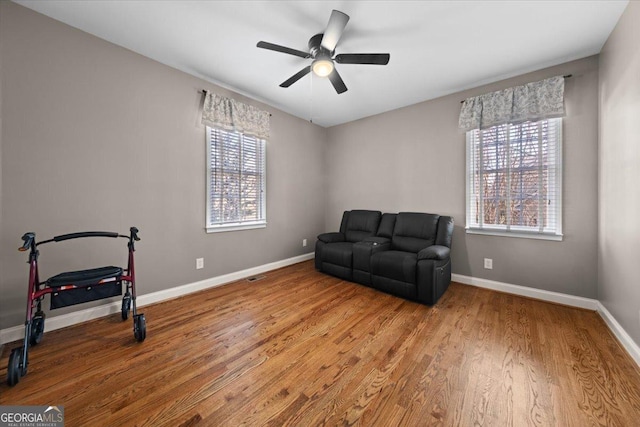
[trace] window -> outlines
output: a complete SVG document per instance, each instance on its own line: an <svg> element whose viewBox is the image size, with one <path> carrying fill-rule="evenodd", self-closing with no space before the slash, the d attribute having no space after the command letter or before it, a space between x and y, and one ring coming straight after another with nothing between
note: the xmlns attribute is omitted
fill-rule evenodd
<svg viewBox="0 0 640 427"><path fill-rule="evenodd" d="M475 129L467 132L467 233L475 233L562 240L561 214L561 152L562 119L551 119L540 121L498 125L482 130Z"/></svg>
<svg viewBox="0 0 640 427"><path fill-rule="evenodd" d="M206 227L208 232L227 231L255 228L262 228L266 226L265 161L265 140L238 132L206 127L207 143L207 198Z"/></svg>

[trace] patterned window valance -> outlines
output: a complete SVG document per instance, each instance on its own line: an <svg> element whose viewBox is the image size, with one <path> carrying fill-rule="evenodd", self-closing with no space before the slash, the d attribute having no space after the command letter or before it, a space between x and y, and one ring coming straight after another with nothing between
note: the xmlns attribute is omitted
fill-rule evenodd
<svg viewBox="0 0 640 427"><path fill-rule="evenodd" d="M259 109L253 106L242 103L230 98L223 97L211 92L207 91L206 92L203 108L202 121L203 124L228 130L232 130L252 135L264 139L268 139L270 130L270 113Z"/></svg>
<svg viewBox="0 0 640 427"><path fill-rule="evenodd" d="M466 131L477 129L483 129L493 126L506 123L515 123L560 117L564 116L564 76L557 76L544 80L506 89L467 99L463 102L459 118L459 129Z"/></svg>

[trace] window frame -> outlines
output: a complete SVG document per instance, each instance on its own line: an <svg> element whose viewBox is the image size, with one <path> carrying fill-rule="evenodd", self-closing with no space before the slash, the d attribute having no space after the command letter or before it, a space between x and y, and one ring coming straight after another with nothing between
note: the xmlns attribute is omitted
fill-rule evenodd
<svg viewBox="0 0 640 427"><path fill-rule="evenodd" d="M262 159L261 182L261 196L257 203L261 204L262 218L257 220L249 221L238 221L222 223L211 223L212 205L211 195L212 193L212 180L211 175L214 168L212 166L212 134L214 130L225 132L235 133L239 135L241 147L243 144L244 133L212 126L205 126L206 139L206 193L205 197L206 205L206 209L205 228L207 233L247 230L252 229L266 228L267 222L267 205L266 182L266 165L267 161L266 154L266 147L267 143L266 139L257 137L252 135L246 135L261 142Z"/></svg>
<svg viewBox="0 0 640 427"><path fill-rule="evenodd" d="M563 186L562 182L563 170L562 152L563 148L563 118L553 118L531 121L535 123L546 121L557 120L555 127L556 140L555 173L555 225L553 232L535 231L528 227L515 226L510 224L505 225L489 224L474 224L471 220L472 213L471 204L476 202L471 199L474 195L472 189L473 155L473 132L483 132L477 129L466 132L466 179L465 210L466 222L465 229L467 234L473 234L497 236L561 241L563 240L562 221L562 214ZM508 123L508 126L517 125L522 123ZM506 132L510 133L510 127Z"/></svg>

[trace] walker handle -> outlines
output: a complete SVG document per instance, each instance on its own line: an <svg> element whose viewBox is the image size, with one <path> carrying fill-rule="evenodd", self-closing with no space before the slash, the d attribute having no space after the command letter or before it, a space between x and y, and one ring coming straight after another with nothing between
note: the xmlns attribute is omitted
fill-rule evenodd
<svg viewBox="0 0 640 427"><path fill-rule="evenodd" d="M23 245L18 250L22 252L27 251L31 246L31 245L35 238L35 233L31 232L27 232L22 236L22 240L24 241Z"/></svg>
<svg viewBox="0 0 640 427"><path fill-rule="evenodd" d="M52 240L56 242L72 239L88 237L107 237L118 238L118 233L113 232L93 231L89 232L83 232L73 233L57 236L55 236Z"/></svg>
<svg viewBox="0 0 640 427"><path fill-rule="evenodd" d="M135 227L132 227L130 228L131 238L136 241L140 241L141 240L137 235L137 234L139 231L139 229Z"/></svg>

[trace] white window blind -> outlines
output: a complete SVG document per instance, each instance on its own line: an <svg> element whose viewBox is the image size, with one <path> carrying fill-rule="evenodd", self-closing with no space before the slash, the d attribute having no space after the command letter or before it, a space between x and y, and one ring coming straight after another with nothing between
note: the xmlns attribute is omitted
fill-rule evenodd
<svg viewBox="0 0 640 427"><path fill-rule="evenodd" d="M265 158L265 140L235 131L206 127L208 159L207 178L207 214L206 225L209 232L266 227Z"/></svg>
<svg viewBox="0 0 640 427"><path fill-rule="evenodd" d="M562 235L561 211L562 195L561 145L562 119L550 119L540 121L497 125L484 130L475 129L467 132L467 231L472 232L560 240Z"/></svg>

